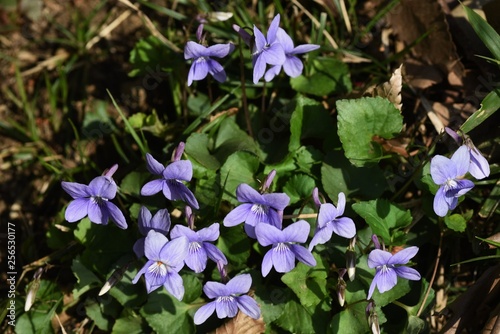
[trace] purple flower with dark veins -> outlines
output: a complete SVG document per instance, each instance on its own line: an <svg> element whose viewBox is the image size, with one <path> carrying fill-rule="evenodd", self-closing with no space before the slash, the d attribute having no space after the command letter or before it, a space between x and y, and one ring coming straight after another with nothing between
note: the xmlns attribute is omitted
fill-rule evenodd
<svg viewBox="0 0 500 334"><path fill-rule="evenodd" d="M304 247L297 244L306 242L310 229L310 225L304 220L300 220L281 230L271 225L260 223L255 228L255 232L258 242L263 246L267 246L272 245L272 248L264 256L261 269L263 277L267 276L273 265L277 272L284 273L288 272L295 268L295 258L307 265L312 266L316 266L316 261L311 252Z"/></svg>
<svg viewBox="0 0 500 334"><path fill-rule="evenodd" d="M161 176L161 178L149 182L144 185L141 190L141 195L146 196L151 196L156 194L161 191L166 198L170 200L182 200L192 207L198 209L199 207L198 203L194 195L181 181L190 181L192 177L192 163L188 160L181 160L173 161L165 167L155 159L148 152L146 155L147 164L147 168L150 173Z"/></svg>
<svg viewBox="0 0 500 334"><path fill-rule="evenodd" d="M184 53L185 59L193 59L193 61L188 74L188 86L190 86L194 80L203 80L210 73L216 81L223 83L226 79L226 74L222 66L216 61L212 59L212 57L219 58L223 58L233 51L234 45L230 43L226 44L218 44L208 47L202 45L192 41L188 41L185 48Z"/></svg>
<svg viewBox="0 0 500 334"><path fill-rule="evenodd" d="M268 223L281 229L282 223L282 216L284 208L288 205L290 198L284 193L275 193L261 194L247 184L240 184L236 191L237 200L243 203L235 208L225 217L223 222L225 226L230 227L240 224L245 221L245 231L250 238L255 238L255 226L260 223Z"/></svg>
<svg viewBox="0 0 500 334"><path fill-rule="evenodd" d="M403 265L408 263L410 259L414 257L418 251L418 247L413 246L402 250L393 255L389 252L378 249L374 249L369 255L368 260L368 267L377 269L373 280L370 286L367 299L370 299L374 291L376 286L381 294L393 288L397 283L397 277L399 277L410 280L419 280L421 277L419 273L415 269L404 266Z"/></svg>
<svg viewBox="0 0 500 334"><path fill-rule="evenodd" d="M302 73L303 69L303 64L301 60L297 56L297 55L313 51L319 48L319 45L311 44L305 44L294 47L293 41L289 35L281 28L279 28L276 36L278 43L280 43L283 48L286 57L284 64L278 64L273 66L266 72L265 77L265 81L269 82L277 75L279 74L282 68L288 76L293 78L298 76Z"/></svg>
<svg viewBox="0 0 500 334"><path fill-rule="evenodd" d="M208 258L217 263L219 262L226 266L228 262L224 254L214 245L209 242L212 241L216 241L219 236L219 223L215 223L210 226L202 229L198 231L194 231L187 227L180 225L175 225L169 236L173 239L184 236L189 240L188 249L188 253L184 261L187 266L196 273L199 273L205 270Z"/></svg>
<svg viewBox="0 0 500 334"><path fill-rule="evenodd" d="M138 258L144 256L144 246L145 238L150 230L154 230L165 235L167 235L170 229L171 223L170 216L167 209L163 209L159 210L153 217L151 213L146 207L142 206L139 213L138 222L138 227L140 232L144 237L137 240L133 247L133 249Z"/></svg>
<svg viewBox="0 0 500 334"><path fill-rule="evenodd" d="M117 186L115 182L112 178L112 174L116 171L118 165L114 165L110 170L105 172L103 176L99 176L95 178L87 185L74 182L62 182L62 188L74 199L69 204L65 212L65 219L69 222L76 222L88 215L90 221L97 224L107 225L110 218L115 222L117 226L123 229L127 228L126 220L123 214L117 206L110 201L116 196Z"/></svg>
<svg viewBox="0 0 500 334"><path fill-rule="evenodd" d="M283 47L279 42L277 38L277 33L279 28L280 16L278 13L272 21L267 34L267 39L263 34L254 24L254 37L255 39L252 51L252 60L254 68L253 79L254 84L257 84L260 79L264 76L266 69L266 64L275 65L282 65L286 60L285 51L284 53Z"/></svg>
<svg viewBox="0 0 500 334"><path fill-rule="evenodd" d="M347 217L341 217L344 212L346 201L345 195L341 192L338 196L338 202L337 207L330 203L321 204L317 220L317 226L315 234L309 245L310 252L316 244L323 244L327 242L331 239L333 233L348 239L353 238L356 234L356 228L352 219Z"/></svg>
<svg viewBox="0 0 500 334"><path fill-rule="evenodd" d="M237 276L230 280L225 284L211 281L207 282L203 288L204 293L210 298L215 300L200 307L196 312L194 316L194 323L198 325L203 323L216 311L217 316L220 320L227 317L231 318L236 316L238 309L253 319L260 319L260 309L256 301L246 294L250 289L253 280L249 274L243 274Z"/></svg>
<svg viewBox="0 0 500 334"><path fill-rule="evenodd" d="M433 206L435 212L438 216L442 217L446 216L447 212L456 208L458 204L458 198L466 193L474 187L474 183L470 180L460 179L468 172L470 161L470 156L466 146L461 146L453 155L450 159L440 155L433 157L431 161L430 170L431 176L434 182L440 186L435 196Z"/></svg>
<svg viewBox="0 0 500 334"><path fill-rule="evenodd" d="M178 273L184 265L184 260L188 253L188 241L186 237L181 237L168 241L167 237L160 233L150 229L145 241L145 254L148 260L141 270L137 274L131 283L135 284L144 273L148 294L163 285L167 291L179 300L182 300L184 293L184 287L182 278Z"/></svg>

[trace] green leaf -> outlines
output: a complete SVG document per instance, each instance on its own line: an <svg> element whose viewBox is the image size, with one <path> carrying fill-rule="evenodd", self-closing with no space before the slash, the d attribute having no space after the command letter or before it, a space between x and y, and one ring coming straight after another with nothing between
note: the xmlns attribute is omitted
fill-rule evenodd
<svg viewBox="0 0 500 334"><path fill-rule="evenodd" d="M444 217L444 221L447 227L452 230L458 232L464 232L467 226L467 220L460 214L451 214L453 215L446 216Z"/></svg>
<svg viewBox="0 0 500 334"><path fill-rule="evenodd" d="M100 279L89 269L81 262L80 257L76 257L78 258L74 259L71 268L73 273L77 279L77 283L73 290L73 297L76 299L83 294L93 288L99 287L102 283Z"/></svg>
<svg viewBox="0 0 500 334"><path fill-rule="evenodd" d="M324 108L316 101L302 96L298 96L296 100L295 108L291 116L290 123L290 130L291 134L289 143L288 148L289 152L294 152L300 148L303 128L303 121L304 115L315 110L324 110Z"/></svg>
<svg viewBox="0 0 500 334"><path fill-rule="evenodd" d="M230 265L236 267L240 267L245 266L247 260L250 255L251 248L251 244L250 240L243 230L243 227L240 225L235 227L227 228L222 228L220 232L220 236L217 242L217 246L226 256Z"/></svg>
<svg viewBox="0 0 500 334"><path fill-rule="evenodd" d="M494 89L484 98L481 104L481 108L472 114L464 123L460 128L464 133L468 133L483 122L497 111L500 107L500 90Z"/></svg>
<svg viewBox="0 0 500 334"><path fill-rule="evenodd" d="M188 312L196 307L179 301L175 298L169 295L163 287L161 287L148 295L148 302L141 308L140 313L155 332L160 333L194 333L195 331L193 320Z"/></svg>
<svg viewBox="0 0 500 334"><path fill-rule="evenodd" d="M230 154L239 151L247 151L258 156L261 154L260 149L255 141L244 131L239 127L235 120L235 117L228 117L221 122L215 141L214 147L216 151L216 155L221 162L225 161Z"/></svg>
<svg viewBox="0 0 500 334"><path fill-rule="evenodd" d="M151 176L150 173L141 172L137 172L133 171L125 176L120 184L120 191L125 194L130 195L137 197L140 197L140 190L144 184L148 181Z"/></svg>
<svg viewBox="0 0 500 334"><path fill-rule="evenodd" d="M410 210L403 210L385 199L379 199L366 202L360 202L352 205L353 210L361 216L367 223L375 234L383 238L386 245L394 245L394 230L401 229L411 224L412 218Z"/></svg>
<svg viewBox="0 0 500 334"><path fill-rule="evenodd" d="M500 243L493 240L485 239L481 238L477 236L474 236L478 239L491 245L495 247L500 248Z"/></svg>
<svg viewBox="0 0 500 334"><path fill-rule="evenodd" d="M200 164L205 167L212 170L216 170L220 167L220 163L215 157L211 155L208 149L209 139L207 134L196 133L192 133L188 138L186 142L185 149L185 153L189 156L195 160Z"/></svg>
<svg viewBox="0 0 500 334"><path fill-rule="evenodd" d="M285 304L283 314L276 320L276 324L282 328L292 333L301 333L305 334L309 333L312 334L316 333L314 326L313 320L310 313L298 302L292 299Z"/></svg>
<svg viewBox="0 0 500 334"><path fill-rule="evenodd" d="M335 314L332 319L329 326L328 333L334 334L335 333L341 333L347 329L349 329L349 333L365 333L369 332L368 322L365 313L366 303L362 302L359 302L348 306L343 310Z"/></svg>
<svg viewBox="0 0 500 334"><path fill-rule="evenodd" d="M148 327L143 318L134 314L130 314L125 317L122 317L116 320L115 324L113 326L112 332L115 333L139 334L149 332Z"/></svg>
<svg viewBox="0 0 500 334"><path fill-rule="evenodd" d="M346 157L356 166L364 166L379 161L383 156L382 146L373 140L376 136L387 139L392 138L401 131L403 118L400 113L389 100L379 97L366 97L353 100L343 100L337 101L338 121L338 134L345 152Z"/></svg>
<svg viewBox="0 0 500 334"><path fill-rule="evenodd" d="M195 275L191 274L183 274L182 276L185 290L185 294L182 301L188 304L193 302L201 296L202 290L202 286L200 281Z"/></svg>
<svg viewBox="0 0 500 334"><path fill-rule="evenodd" d="M253 187L257 188L258 185L254 178L254 174L256 173L259 166L259 161L258 157L250 153L241 151L231 154L222 167L220 172L221 178L221 189L223 189L223 199L228 201L235 205L239 204L236 198L236 188L242 183L246 183Z"/></svg>
<svg viewBox="0 0 500 334"><path fill-rule="evenodd" d="M410 315L408 319L407 328L406 326L405 333L408 334L418 334L423 332L425 328L426 324L425 321L416 316Z"/></svg>
<svg viewBox="0 0 500 334"><path fill-rule="evenodd" d="M332 58L317 58L313 60L310 73L307 77L303 75L290 79L291 87L298 92L318 96L323 96L335 93L346 93L352 91L352 86L349 75L350 73L348 66L340 60Z"/></svg>
<svg viewBox="0 0 500 334"><path fill-rule="evenodd" d="M489 25L488 22L479 15L473 10L463 5L463 7L467 15L468 19L476 33L485 44L492 54L496 59L496 60L500 60L500 35L496 32L494 28Z"/></svg>
<svg viewBox="0 0 500 334"><path fill-rule="evenodd" d="M300 262L293 270L283 275L281 279L298 297L302 306L311 311L313 311L321 302L326 300L330 301L329 293L327 285L327 269L322 259L318 254L313 254L318 264L314 267L308 266Z"/></svg>
<svg viewBox="0 0 500 334"><path fill-rule="evenodd" d="M304 174L295 174L290 178L289 178L283 188L283 190L290 198L290 205L297 203L298 201L306 199L311 197L312 191L315 186L315 182L313 178Z"/></svg>
<svg viewBox="0 0 500 334"><path fill-rule="evenodd" d="M144 83L151 87L151 86L163 79L164 74L161 73L160 70L166 71L174 67L176 63L180 62L175 60L177 57L168 49L165 46L159 39L153 36L149 36L149 37L139 40L135 45L132 51L131 50L129 60L133 68L128 75L131 77L142 75L148 75L145 79Z"/></svg>

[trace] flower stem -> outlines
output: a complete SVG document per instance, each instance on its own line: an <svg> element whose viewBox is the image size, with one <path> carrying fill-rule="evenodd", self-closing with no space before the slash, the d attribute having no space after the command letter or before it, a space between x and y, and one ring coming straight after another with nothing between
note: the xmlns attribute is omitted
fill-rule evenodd
<svg viewBox="0 0 500 334"><path fill-rule="evenodd" d="M311 218L315 218L319 215L316 213L308 213L310 214L305 213L307 214L289 215L285 215L284 214L283 219L290 219L299 218L304 219Z"/></svg>
<svg viewBox="0 0 500 334"><path fill-rule="evenodd" d="M246 92L246 88L244 70L244 62L243 53L241 45L242 45L242 41L241 37L239 37L239 41L240 69L240 77L242 92L242 100L245 117L246 122L247 126L247 130L249 134L252 138L254 138L251 123L248 107Z"/></svg>

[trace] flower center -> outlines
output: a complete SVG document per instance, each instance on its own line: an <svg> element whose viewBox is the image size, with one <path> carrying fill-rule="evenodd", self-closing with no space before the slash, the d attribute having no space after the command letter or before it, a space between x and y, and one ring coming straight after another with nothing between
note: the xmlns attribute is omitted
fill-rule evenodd
<svg viewBox="0 0 500 334"><path fill-rule="evenodd" d="M452 178L448 179L447 180L445 184L445 191L452 190L450 189L455 189L457 186L458 185L455 179L450 179Z"/></svg>
<svg viewBox="0 0 500 334"><path fill-rule="evenodd" d="M105 202L109 200L106 198L105 198L98 196L91 196L91 201L92 201L98 205L100 206L101 205Z"/></svg>
<svg viewBox="0 0 500 334"><path fill-rule="evenodd" d="M289 251L289 243L280 242L279 244L278 242L274 248L274 251L280 252L284 252Z"/></svg>
<svg viewBox="0 0 500 334"><path fill-rule="evenodd" d="M234 298L233 296L220 296L217 298L217 302L222 302L224 303L233 302Z"/></svg>
<svg viewBox="0 0 500 334"><path fill-rule="evenodd" d="M200 63L201 62L205 62L206 61L205 57L198 57L195 61L195 62Z"/></svg>
<svg viewBox="0 0 500 334"><path fill-rule="evenodd" d="M201 248L202 248L201 244L198 242L190 242L188 247L189 253L195 253Z"/></svg>
<svg viewBox="0 0 500 334"><path fill-rule="evenodd" d="M148 271L149 272L155 276L159 276L162 277L166 275L167 273L167 265L164 263L160 261L156 261L156 262L149 266Z"/></svg>
<svg viewBox="0 0 500 334"><path fill-rule="evenodd" d="M268 213L269 209L269 207L265 205L259 204L255 204L251 206L251 211L257 215L263 215Z"/></svg>

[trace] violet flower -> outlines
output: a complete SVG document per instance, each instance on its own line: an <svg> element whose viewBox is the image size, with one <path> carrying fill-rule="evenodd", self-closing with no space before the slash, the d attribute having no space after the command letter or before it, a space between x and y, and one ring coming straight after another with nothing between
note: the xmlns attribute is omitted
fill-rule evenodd
<svg viewBox="0 0 500 334"><path fill-rule="evenodd" d="M188 74L188 86L190 86L194 80L203 80L210 73L216 81L223 83L226 79L226 74L222 66L210 57L222 58L228 55L234 49L234 45L230 43L226 44L218 44L208 47L202 45L192 41L188 41L184 51L184 55L185 59L193 59L193 61Z"/></svg>
<svg viewBox="0 0 500 334"><path fill-rule="evenodd" d="M167 291L179 300L182 300L184 293L184 287L182 278L178 273L184 265L184 260L188 253L188 241L186 237L181 237L168 241L167 237L160 233L150 229L145 241L145 254L148 260L141 270L137 274L131 283L135 284L144 273L148 294L163 285Z"/></svg>
<svg viewBox="0 0 500 334"><path fill-rule="evenodd" d="M247 184L240 184L236 191L237 200L243 203L232 210L224 219L223 224L228 227L232 227L245 221L245 231L250 238L255 238L255 226L259 223L267 223L281 229L283 209L288 205L290 198L284 193L277 193L261 194Z"/></svg>
<svg viewBox="0 0 500 334"><path fill-rule="evenodd" d="M170 216L167 209L163 209L159 210L153 217L151 213L146 207L142 206L139 213L138 220L138 227L140 232L144 237L137 240L133 247L133 249L137 257L140 258L144 255L144 248L145 238L150 230L154 230L165 235L167 235L170 229L171 223Z"/></svg>
<svg viewBox="0 0 500 334"><path fill-rule="evenodd" d="M460 145L467 147L468 151L470 155L470 163L468 171L473 177L479 180L488 177L490 174L490 168L489 164L487 160L475 146L469 136L465 136L465 140L460 137L458 133L447 127L445 127L445 131Z"/></svg>
<svg viewBox="0 0 500 334"><path fill-rule="evenodd" d="M252 62L254 67L253 78L254 84L257 84L260 79L264 76L266 69L266 64L275 65L281 65L287 60L282 46L277 39L277 33L279 28L280 16L278 13L272 21L267 34L267 39L263 34L255 25L253 29L255 41L252 52Z"/></svg>
<svg viewBox="0 0 500 334"><path fill-rule="evenodd" d="M169 236L173 239L184 236L188 239L188 253L184 261L187 266L196 273L199 273L205 270L207 264L208 258L217 263L219 262L225 265L228 263L224 254L214 245L209 242L212 241L216 241L219 236L219 223L215 223L210 226L202 229L198 231L194 231L187 227L180 225L175 225Z"/></svg>
<svg viewBox="0 0 500 334"><path fill-rule="evenodd" d="M155 159L148 152L146 155L147 164L147 168L150 173L161 176L161 178L149 182L144 185L141 190L141 195L146 196L151 196L161 191L166 198L170 200L182 200L192 207L198 209L199 207L198 203L194 195L181 181L190 181L192 177L192 163L188 160L183 160L173 161L165 167Z"/></svg>
<svg viewBox="0 0 500 334"><path fill-rule="evenodd" d="M317 221L317 227L314 236L309 245L309 252L318 244L323 244L329 241L334 233L345 238L353 238L356 234L356 228L352 219L347 217L340 217L344 212L346 201L345 195L341 192L338 196L338 202L337 207L330 203L325 203L320 205ZM320 201L315 199L315 203Z"/></svg>
<svg viewBox="0 0 500 334"><path fill-rule="evenodd" d="M110 201L116 196L117 186L115 182L112 178L112 174L116 171L118 165L114 165L111 169L105 172L103 176L99 176L95 178L87 185L74 182L61 182L62 188L74 199L69 204L65 212L65 219L69 222L75 222L80 220L88 215L90 221L97 224L107 225L110 218L115 222L117 226L123 229L127 228L126 220L123 214L117 206Z"/></svg>
<svg viewBox="0 0 500 334"><path fill-rule="evenodd" d="M373 280L370 286L367 299L370 299L374 291L376 286L381 294L393 288L397 283L397 277L399 277L410 280L419 280L421 277L419 273L415 269L404 266L403 265L408 263L410 259L414 257L419 249L415 245L402 250L393 255L390 252L378 249L374 249L368 256L368 267L377 269Z"/></svg>
<svg viewBox="0 0 500 334"><path fill-rule="evenodd" d="M474 187L474 183L469 180L461 179L467 172L470 162L470 156L466 146L461 146L453 155L451 159L438 155L432 158L430 168L431 176L434 182L440 186L435 196L433 207L436 214L442 217L446 216L447 212L456 208L458 202L458 198L466 193Z"/></svg>
<svg viewBox="0 0 500 334"><path fill-rule="evenodd" d="M295 55L297 55L313 51L320 47L319 45L311 44L306 44L295 47L293 42L290 36L281 28L279 28L276 36L278 43L280 43L283 48L286 57L284 63L275 65L270 68L265 74L265 81L269 82L277 75L279 74L282 68L288 76L293 78L298 76L302 73L303 69L303 64L301 60Z"/></svg>
<svg viewBox="0 0 500 334"><path fill-rule="evenodd" d="M310 225L304 220L300 220L281 230L269 224L259 223L255 228L255 232L258 242L263 246L267 246L272 245L272 248L264 256L261 269L263 277L267 276L273 266L277 272L283 273L288 272L295 268L295 258L307 265L312 266L316 266L316 261L311 252L304 247L297 244L306 242L310 229Z"/></svg>
<svg viewBox="0 0 500 334"><path fill-rule="evenodd" d="M207 282L203 288L203 290L207 297L215 300L200 307L196 312L194 316L194 323L198 325L203 323L216 311L218 318L222 319L227 317L231 318L236 316L238 309L250 317L256 319L260 319L260 309L256 301L246 294L250 289L253 280L249 274L243 274L233 278L225 284L217 282Z"/></svg>

